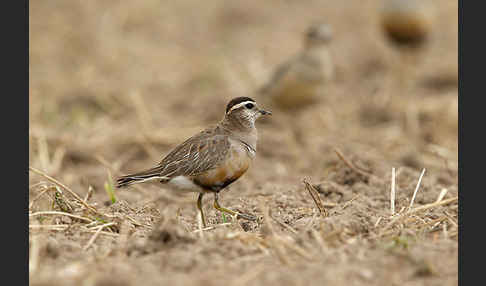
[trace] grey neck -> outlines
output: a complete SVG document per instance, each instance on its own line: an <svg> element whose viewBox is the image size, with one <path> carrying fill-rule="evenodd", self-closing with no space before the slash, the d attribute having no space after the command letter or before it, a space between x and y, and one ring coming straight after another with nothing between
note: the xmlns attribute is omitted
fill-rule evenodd
<svg viewBox="0 0 486 286"><path fill-rule="evenodd" d="M256 126L255 128L254 122L249 122L248 120L242 121L244 120L237 120L234 118L229 118L225 117L220 123L221 128L222 128L232 137L243 142L245 144L249 146L256 152L257 138L258 136Z"/></svg>

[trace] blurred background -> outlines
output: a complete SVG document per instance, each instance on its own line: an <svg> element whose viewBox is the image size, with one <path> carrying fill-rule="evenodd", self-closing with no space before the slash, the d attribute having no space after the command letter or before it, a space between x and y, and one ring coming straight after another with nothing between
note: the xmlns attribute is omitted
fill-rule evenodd
<svg viewBox="0 0 486 286"><path fill-rule="evenodd" d="M171 147L223 117L225 104L234 96L248 96L256 98L255 91L267 82L276 67L301 50L303 34L309 25L316 22L325 22L333 27L333 39L329 47L335 66L335 76L332 89L320 103L312 107L298 118L309 130L305 139L309 144L308 149L291 152L292 146L285 146L291 137L285 128L271 129L282 121L277 116L260 125L259 159L257 164L261 167L279 166L286 178L293 152L305 161L302 172L318 171L331 155L326 147L338 147L354 153L369 153L377 156L376 160L419 168L443 167L445 157L452 169L457 169L457 1L431 1L435 6L435 23L431 27L427 43L422 47L411 72L406 71L411 82L407 91L401 85L397 69L404 69L399 53L384 34L380 22L381 1L347 1L343 4L332 1L212 1L203 5L195 1L126 3L122 1L89 2L85 1L30 1L29 94L29 126L30 164L66 180L68 184L81 184L83 179L95 185L104 177L103 166L93 159L97 154L126 172L157 162ZM40 155L43 144L49 149L43 160Z"/></svg>
<svg viewBox="0 0 486 286"><path fill-rule="evenodd" d="M83 195L90 187L94 189L93 199L101 205L109 201L103 186L110 178L155 165L175 146L202 129L223 119L225 104L235 96L250 96L273 112L274 116L257 123L259 132L258 153L254 165L232 189L236 197L249 195L257 190L273 192L276 186L298 186L304 176L319 181L326 177L340 160L334 150L338 149L350 160L369 172L388 179L392 167L405 167L419 171L425 168L433 183L444 187L457 186L458 134L458 3L451 0L428 0L431 7L424 15L429 18L421 43L408 46L385 31L383 2L378 0L352 1L309 0L303 1L223 1L154 1L69 1L29 1L29 165L45 172ZM317 102L296 115L265 102L256 91L268 82L279 65L302 51L304 35L310 24L324 22L332 27L333 37L328 47L334 66L334 77L327 85L329 90ZM157 197L154 188L137 191L117 191L117 197L131 204L144 203ZM185 214L195 222L195 206L185 206ZM38 182L40 178L30 173L30 185ZM299 125L291 128L291 121Z"/></svg>

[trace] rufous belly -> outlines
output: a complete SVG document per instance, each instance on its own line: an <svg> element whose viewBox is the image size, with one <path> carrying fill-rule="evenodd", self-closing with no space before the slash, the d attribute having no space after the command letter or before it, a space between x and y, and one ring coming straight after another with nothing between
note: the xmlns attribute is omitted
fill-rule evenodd
<svg viewBox="0 0 486 286"><path fill-rule="evenodd" d="M194 179L194 183L202 187L208 191L218 191L222 189L230 184L235 181L245 173L249 167L252 160L245 151L234 149L230 153L224 162L219 166L195 177Z"/></svg>

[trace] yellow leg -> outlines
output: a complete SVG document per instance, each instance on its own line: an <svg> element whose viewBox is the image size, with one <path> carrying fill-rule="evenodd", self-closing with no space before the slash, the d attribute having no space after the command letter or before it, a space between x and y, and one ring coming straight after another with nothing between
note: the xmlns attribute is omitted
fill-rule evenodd
<svg viewBox="0 0 486 286"><path fill-rule="evenodd" d="M233 216L240 217L248 220L252 220L253 221L257 219L255 216L250 215L246 214L242 214L228 209L220 206L218 202L218 193L215 192L214 195L214 208L222 212L225 212Z"/></svg>
<svg viewBox="0 0 486 286"><path fill-rule="evenodd" d="M198 197L197 204L197 206L200 212L202 221L203 227L206 228L206 224L205 217L203 213L202 206L202 199L204 194L202 193L200 193Z"/></svg>

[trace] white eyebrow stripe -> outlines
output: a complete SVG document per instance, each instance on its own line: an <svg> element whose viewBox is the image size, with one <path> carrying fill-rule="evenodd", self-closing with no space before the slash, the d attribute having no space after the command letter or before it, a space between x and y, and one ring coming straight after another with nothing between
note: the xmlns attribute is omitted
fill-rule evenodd
<svg viewBox="0 0 486 286"><path fill-rule="evenodd" d="M257 104L253 101L245 101L243 102L242 102L233 106L227 113L231 112L233 110L245 105L249 103L251 103L255 105Z"/></svg>

